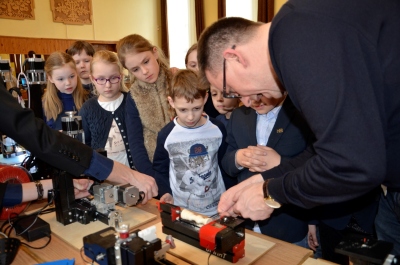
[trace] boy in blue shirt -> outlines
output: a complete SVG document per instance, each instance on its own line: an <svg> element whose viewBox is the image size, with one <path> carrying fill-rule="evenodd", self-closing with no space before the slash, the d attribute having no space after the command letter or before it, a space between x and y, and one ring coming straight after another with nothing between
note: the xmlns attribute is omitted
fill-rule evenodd
<svg viewBox="0 0 400 265"><path fill-rule="evenodd" d="M154 157L153 166L155 173L155 178L159 188L160 201L171 203L208 216L216 214L220 196L225 190L223 174L220 169L219 164L226 150L225 136L226 132L223 124L203 113L204 105L207 99L207 91L199 88L197 74L190 70L179 70L172 80L168 100L171 107L175 109L177 116L158 133L157 144Z"/></svg>

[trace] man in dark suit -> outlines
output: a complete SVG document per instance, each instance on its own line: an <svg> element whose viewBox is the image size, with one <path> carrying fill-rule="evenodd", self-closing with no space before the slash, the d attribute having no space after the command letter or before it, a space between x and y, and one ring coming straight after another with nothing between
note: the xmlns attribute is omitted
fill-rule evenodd
<svg viewBox="0 0 400 265"><path fill-rule="evenodd" d="M250 104L255 109L243 106L234 110L227 127L227 138L228 146L227 151L222 161L222 165L226 173L238 178L239 183L262 171L264 180L279 177L289 171L301 166L315 154L312 144L314 137L303 117L295 107L289 97L286 97L279 112L265 147L258 146L257 128L260 114L265 114L269 107L262 108L259 104ZM367 236L373 234L373 224L377 208L376 189L369 193L359 198L343 203L324 205L313 209L312 212L292 205L287 205L279 209L275 209L270 219L259 221L258 224L262 233L294 244L304 237L307 232L307 223L304 217L309 217L313 223L319 221L320 241L319 243L314 233L308 244L318 243L322 249L322 258L341 264L348 264L348 257L334 253L335 246L349 233L359 233ZM260 98L267 104L275 101L272 99ZM252 228L253 222L247 221L248 228Z"/></svg>
<svg viewBox="0 0 400 265"><path fill-rule="evenodd" d="M41 119L35 118L34 113L29 109L23 109L5 88L0 80L0 131L14 140L42 160L57 168L64 170L75 176L79 176L83 174L91 176L99 180L108 180L119 183L130 183L145 193L144 204L153 197L157 195L158 189L156 184L153 178L144 174L132 170L126 166L102 156L89 147L74 139L68 136L50 128ZM1 203L6 187L1 184L0 191L0 203Z"/></svg>
<svg viewBox="0 0 400 265"><path fill-rule="evenodd" d="M222 161L222 166L226 173L233 177L237 177L239 182L243 181L254 175L258 172L263 172L279 165L281 161L285 161L303 152L312 141L312 134L307 124L293 105L289 97L284 96L279 99L268 99L259 95L258 100L252 101L251 108L243 106L234 110L227 127L227 137L228 149ZM272 218L257 222L262 233L279 239L293 243L302 242L308 231L308 211L295 206L290 206L274 210ZM248 228L252 229L255 223L247 219ZM280 170L288 170L281 167ZM305 155L304 160L309 158Z"/></svg>

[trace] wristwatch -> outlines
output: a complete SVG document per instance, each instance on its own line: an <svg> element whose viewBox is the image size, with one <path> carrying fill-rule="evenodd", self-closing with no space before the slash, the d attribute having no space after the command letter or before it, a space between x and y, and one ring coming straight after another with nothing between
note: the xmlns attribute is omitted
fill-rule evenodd
<svg viewBox="0 0 400 265"><path fill-rule="evenodd" d="M272 179L267 179L269 180L264 181L263 186L264 202L265 200L266 205L272 208L280 208L281 206L281 204L273 199L269 193L268 190L268 182Z"/></svg>

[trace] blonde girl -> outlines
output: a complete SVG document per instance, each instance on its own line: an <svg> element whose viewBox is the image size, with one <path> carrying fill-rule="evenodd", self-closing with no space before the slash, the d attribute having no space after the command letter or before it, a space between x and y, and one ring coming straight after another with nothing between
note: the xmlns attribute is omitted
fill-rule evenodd
<svg viewBox="0 0 400 265"><path fill-rule="evenodd" d="M134 168L131 156L129 152L129 145L126 137L127 132L125 124L125 104L128 91L123 82L123 68L118 59L117 55L111 51L101 50L95 53L90 64L90 78L95 88L94 92L95 96L85 102L79 113L82 118L82 123L85 134L85 143L95 149L105 149L107 152L107 157L133 168Z"/></svg>
<svg viewBox="0 0 400 265"><path fill-rule="evenodd" d="M174 115L169 106L167 99L171 74L169 64L162 50L151 44L148 40L141 36L136 34L132 34L125 37L117 43L117 50L120 61L125 68L129 71L132 76L132 83L126 105L126 124L128 132L128 138L131 154L136 168L139 172L153 176L154 172L152 167L152 163L156 144L157 134L164 126L170 122Z"/></svg>
<svg viewBox="0 0 400 265"><path fill-rule="evenodd" d="M79 111L88 96L87 92L85 92L78 77L75 63L72 57L66 53L62 52L53 52L47 59L45 63L45 71L48 78L46 92L44 93L42 101L45 121L52 128L58 130L62 130L61 117L66 116L65 112L70 111Z"/></svg>

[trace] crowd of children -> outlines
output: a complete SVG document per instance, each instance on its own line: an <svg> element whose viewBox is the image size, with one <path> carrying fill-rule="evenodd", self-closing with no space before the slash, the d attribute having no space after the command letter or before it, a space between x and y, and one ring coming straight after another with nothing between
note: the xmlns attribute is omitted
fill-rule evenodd
<svg viewBox="0 0 400 265"><path fill-rule="evenodd" d="M133 34L120 39L117 44L117 53L105 50L95 51L92 45L83 41L76 41L66 52L55 52L46 59L45 69L49 79L43 99L44 119L55 130L61 130L61 117L65 116L67 111L76 111L81 116L85 143L96 150L106 150L108 157L154 178L158 186L160 201L174 204L208 216L216 215L220 196L227 189L259 172L264 172L271 169L285 171L288 167L282 166L282 162L297 156L312 145L313 137L309 128L286 94L279 99L269 99L259 95L250 102L251 107L243 107L239 98L225 98L220 90L212 86L207 89L200 87L197 74L197 44L190 47L185 58L186 70L172 70L162 50L140 35ZM308 211L291 205L275 211L269 219L257 222L246 220L246 225L249 229L315 250L318 245L313 224L308 228L313 215ZM128 88L124 82L124 68L128 70L130 80ZM310 232L314 241L308 240Z"/></svg>

